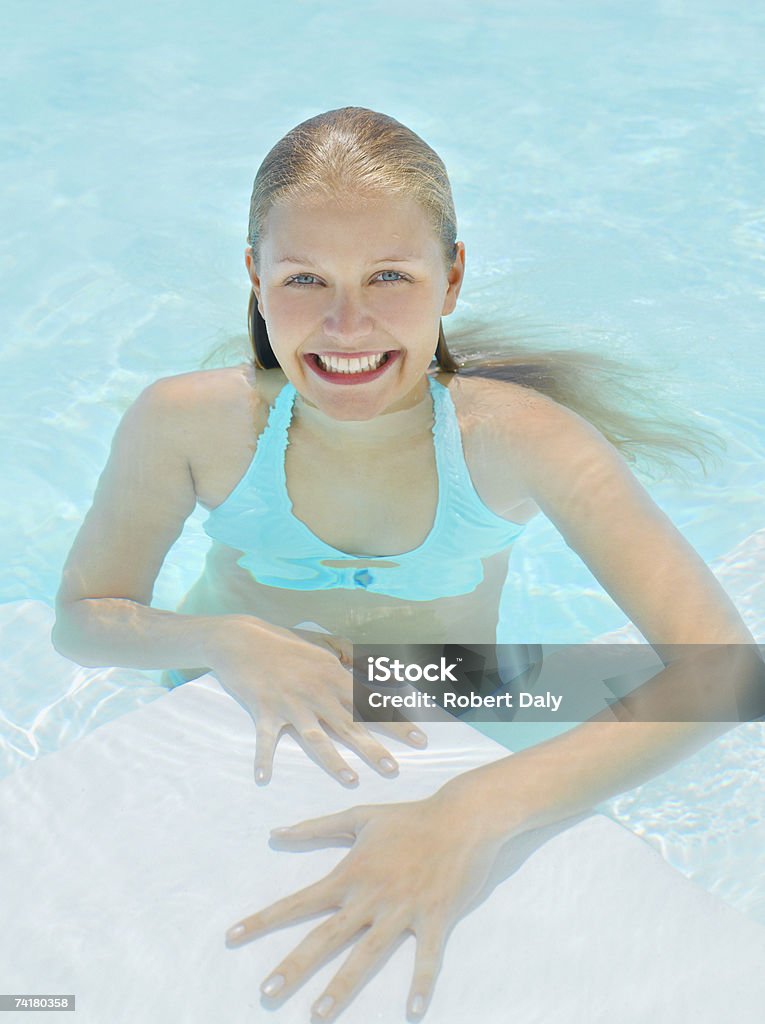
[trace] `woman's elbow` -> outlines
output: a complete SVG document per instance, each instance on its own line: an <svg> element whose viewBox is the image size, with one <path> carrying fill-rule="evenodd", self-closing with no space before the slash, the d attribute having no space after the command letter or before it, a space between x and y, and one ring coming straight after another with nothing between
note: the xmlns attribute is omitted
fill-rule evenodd
<svg viewBox="0 0 765 1024"><path fill-rule="evenodd" d="M76 606L79 602L57 603L55 617L50 637L53 648L63 657L83 667L98 667L95 661L87 657L87 652L83 644L82 626L78 619Z"/></svg>

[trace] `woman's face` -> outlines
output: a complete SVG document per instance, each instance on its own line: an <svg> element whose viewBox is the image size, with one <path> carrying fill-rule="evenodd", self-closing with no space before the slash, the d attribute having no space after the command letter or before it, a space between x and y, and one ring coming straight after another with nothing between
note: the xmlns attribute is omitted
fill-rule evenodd
<svg viewBox="0 0 765 1024"><path fill-rule="evenodd" d="M454 310L464 272L464 246L460 242L454 266L446 271L440 242L418 203L402 197L371 199L353 198L299 204L276 204L268 215L257 269L248 248L245 261L274 352L283 370L302 397L336 420L365 420L407 407L423 397L424 376L436 348L440 318Z"/></svg>

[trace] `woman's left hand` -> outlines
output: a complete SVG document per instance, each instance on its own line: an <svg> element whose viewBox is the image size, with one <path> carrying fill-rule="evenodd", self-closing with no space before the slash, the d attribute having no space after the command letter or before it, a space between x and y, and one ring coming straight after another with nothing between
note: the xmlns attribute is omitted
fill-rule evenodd
<svg viewBox="0 0 765 1024"><path fill-rule="evenodd" d="M448 933L469 903L482 890L503 840L488 837L478 823L466 821L466 803L453 800L448 785L427 799L404 803L356 806L342 812L302 822L290 828L273 830L272 836L281 840L348 839L353 848L328 876L241 921L227 932L228 943L238 946L277 928L325 911L333 915L311 931L274 970L260 988L265 996L282 1000L290 996L317 967L356 935L357 941L348 957L312 1007L317 1019L329 1021L344 1009L403 933L412 932L416 938L414 973L407 1003L409 1016L422 1017L433 990Z"/></svg>

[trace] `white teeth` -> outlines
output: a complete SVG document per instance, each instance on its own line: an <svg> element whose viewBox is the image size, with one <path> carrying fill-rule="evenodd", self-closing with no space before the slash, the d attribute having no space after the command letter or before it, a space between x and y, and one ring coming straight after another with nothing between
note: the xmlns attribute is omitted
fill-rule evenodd
<svg viewBox="0 0 765 1024"><path fill-rule="evenodd" d="M324 369L333 372L346 373L348 374L359 373L378 368L386 357L386 353L382 353L373 357L367 357L344 359L333 357L327 357L317 356L320 366Z"/></svg>

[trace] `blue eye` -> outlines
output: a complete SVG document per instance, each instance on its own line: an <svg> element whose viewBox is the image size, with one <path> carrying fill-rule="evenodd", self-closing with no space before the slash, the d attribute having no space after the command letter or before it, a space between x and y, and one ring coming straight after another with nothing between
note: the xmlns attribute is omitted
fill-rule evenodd
<svg viewBox="0 0 765 1024"><path fill-rule="evenodd" d="M396 283L397 280L405 280L405 278L398 272L387 270L380 273L379 277L382 278L386 275L393 275L393 279L389 278L382 281L382 283Z"/></svg>
<svg viewBox="0 0 765 1024"><path fill-rule="evenodd" d="M289 279L288 284L294 284L300 287L310 286L316 279L313 275L307 274L298 274ZM310 279L308 280L299 280L304 279Z"/></svg>

